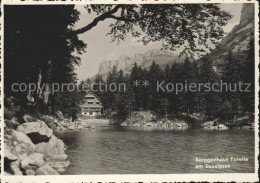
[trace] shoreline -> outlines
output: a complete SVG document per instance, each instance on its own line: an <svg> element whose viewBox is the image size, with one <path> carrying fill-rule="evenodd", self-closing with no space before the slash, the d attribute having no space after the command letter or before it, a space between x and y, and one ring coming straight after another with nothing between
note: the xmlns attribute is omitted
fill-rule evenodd
<svg viewBox="0 0 260 183"><path fill-rule="evenodd" d="M87 129L95 129L95 127L118 125L124 127L133 127L140 128L144 127L148 129L175 129L179 130L196 129L183 120L165 120L156 118L155 116L148 112L137 112L131 117L119 124L113 123L116 119L102 119L84 118L80 117L76 122L72 122L61 115L56 116L42 115L41 117L35 118L25 113L22 118L23 121L19 121L16 117L4 120L5 124L4 131L5 129L4 141L5 149L5 157L4 155L5 164L4 173L7 175L57 175L64 172L70 165L66 152L67 148L63 141L56 136L56 132L62 132ZM226 130L231 129L222 124L211 121L202 123L200 129L211 130ZM234 127L234 129L250 130L254 130L253 126L246 126Z"/></svg>
<svg viewBox="0 0 260 183"><path fill-rule="evenodd" d="M5 119L5 126L4 143L5 147L4 149L5 153L4 160L5 164L4 173L6 175L58 175L63 172L65 172L65 170L70 164L68 157L66 153L67 148L63 141L56 136L53 129L47 126L46 122L38 119L20 124L16 123L18 125L15 127L11 127L10 125L15 123L14 119L10 120Z"/></svg>
<svg viewBox="0 0 260 183"><path fill-rule="evenodd" d="M120 126L135 126L139 127L140 126L151 127L170 128L177 129L198 128L206 129L211 130L225 130L235 128L239 129L254 130L254 123L249 123L249 118L240 118L242 119L246 119L246 121L241 121L244 123L239 123L233 124L233 126L228 125L228 123L220 121L221 120L217 119L210 121L203 121L198 119L197 115L196 118L191 118L191 116L179 118L169 119L161 118L156 116L153 112L147 111L136 111L132 113L132 115L125 120L120 123Z"/></svg>
<svg viewBox="0 0 260 183"><path fill-rule="evenodd" d="M110 119L103 119L87 118L79 118L79 120L77 120L77 124L78 123L83 126L92 125L100 126L105 125L110 125Z"/></svg>
<svg viewBox="0 0 260 183"><path fill-rule="evenodd" d="M64 117L61 113L57 113L56 116L45 115L41 115L37 117L33 117L28 114L23 114L22 119L18 118L13 115L7 119L4 119L4 143L5 147L4 149L5 153L4 160L5 164L4 173L6 175L58 175L63 173L70 166L70 162L68 159L68 155L66 154L67 148L66 144L60 139L56 135L56 131L67 130L83 129L83 127L77 126L77 128L72 128L71 124L74 124Z"/></svg>

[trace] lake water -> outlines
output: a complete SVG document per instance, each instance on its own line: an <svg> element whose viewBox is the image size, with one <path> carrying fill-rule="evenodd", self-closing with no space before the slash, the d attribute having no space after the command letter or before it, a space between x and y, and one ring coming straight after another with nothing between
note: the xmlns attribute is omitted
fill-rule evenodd
<svg viewBox="0 0 260 183"><path fill-rule="evenodd" d="M225 130L223 131L211 130L190 129L186 130L154 129L150 127L143 128L139 127L99 126L95 129L78 131L70 131L57 134L65 143L69 147L67 152L71 165L64 174L68 174L72 175L79 174L159 174L192 173L234 172L241 173L250 173L254 172L254 132L245 130ZM215 164L230 165L230 168L221 169L215 168L212 169L206 168L204 163L196 163L195 158L217 158L228 158L228 162L220 162L208 163L211 165ZM231 161L231 157L238 158L243 157L248 158L248 161ZM204 165L199 169L195 168L196 165Z"/></svg>

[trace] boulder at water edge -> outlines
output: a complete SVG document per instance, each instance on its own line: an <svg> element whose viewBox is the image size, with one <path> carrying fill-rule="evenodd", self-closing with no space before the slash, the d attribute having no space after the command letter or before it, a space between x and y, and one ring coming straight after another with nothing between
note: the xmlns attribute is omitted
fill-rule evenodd
<svg viewBox="0 0 260 183"><path fill-rule="evenodd" d="M8 161L12 162L17 160L18 158L19 157L11 152L10 151L8 148L5 148L4 153L5 157L4 158Z"/></svg>
<svg viewBox="0 0 260 183"><path fill-rule="evenodd" d="M203 127L208 128L209 126L213 126L215 124L214 121L207 121L209 122L205 122L200 125Z"/></svg>
<svg viewBox="0 0 260 183"><path fill-rule="evenodd" d="M45 165L45 166L38 168L35 173L37 175L59 175L59 173L50 166L49 165Z"/></svg>
<svg viewBox="0 0 260 183"><path fill-rule="evenodd" d="M31 169L28 169L25 171L26 175L35 175L35 171Z"/></svg>
<svg viewBox="0 0 260 183"><path fill-rule="evenodd" d="M36 121L33 117L27 114L24 114L22 118L22 122L24 123Z"/></svg>
<svg viewBox="0 0 260 183"><path fill-rule="evenodd" d="M28 123L24 123L17 127L17 131L24 133L31 139L34 144L40 143L43 142L48 142L50 138L53 133L53 130L49 128L48 127L44 122L32 122Z"/></svg>
<svg viewBox="0 0 260 183"><path fill-rule="evenodd" d="M12 172L13 170L14 175L23 175L23 173L22 172L16 164L12 164L10 165Z"/></svg>
<svg viewBox="0 0 260 183"><path fill-rule="evenodd" d="M77 127L78 130L83 130L84 129L83 126L79 125Z"/></svg>
<svg viewBox="0 0 260 183"><path fill-rule="evenodd" d="M5 131L6 132L4 136L5 154L4 161L5 159L5 174L12 175L56 175L60 172L65 171L65 168L69 166L69 161L67 161L67 156L65 153L66 147L62 140L58 139L53 133L51 129L43 122L32 122L30 123L24 123L17 127L17 131L12 129L6 128Z"/></svg>
<svg viewBox="0 0 260 183"><path fill-rule="evenodd" d="M40 118L51 128L55 128L53 127L59 126L59 121L58 123L57 119L54 118L54 117L46 115L44 115Z"/></svg>
<svg viewBox="0 0 260 183"><path fill-rule="evenodd" d="M218 124L218 129L225 130L229 128L225 126L226 125L221 124L219 126Z"/></svg>
<svg viewBox="0 0 260 183"><path fill-rule="evenodd" d="M61 111L57 111L55 114L56 117L60 120L64 120L64 117Z"/></svg>
<svg viewBox="0 0 260 183"><path fill-rule="evenodd" d="M15 152L19 154L24 153L29 153L35 151L35 146L32 142L30 138L28 136L21 132L19 132L15 130L6 130L5 139L5 146L6 146L5 150L10 150L10 152Z"/></svg>
<svg viewBox="0 0 260 183"><path fill-rule="evenodd" d="M14 117L10 120L6 120L8 119L4 120L6 127L10 128L11 129L15 129L19 124L18 119L15 117Z"/></svg>
<svg viewBox="0 0 260 183"><path fill-rule="evenodd" d="M48 141L50 142L43 142L36 145L36 152L43 153L44 155L44 157L49 165L50 165L58 171L60 172L64 172L65 170L70 164L68 160L67 161L68 157L65 153L66 147L62 140L58 139L56 136L52 135L50 140Z"/></svg>
<svg viewBox="0 0 260 183"><path fill-rule="evenodd" d="M36 152L42 153L45 154L46 157L53 157L51 158L57 157L55 158L61 157L65 154L65 150L66 150L64 142L56 137L57 136L52 135L49 141L47 142L43 142L36 144Z"/></svg>
<svg viewBox="0 0 260 183"><path fill-rule="evenodd" d="M33 170L43 166L45 163L44 159L43 158L43 154L38 153L34 153L32 154L31 154L23 159L22 158L21 165L21 166L24 170L31 169Z"/></svg>

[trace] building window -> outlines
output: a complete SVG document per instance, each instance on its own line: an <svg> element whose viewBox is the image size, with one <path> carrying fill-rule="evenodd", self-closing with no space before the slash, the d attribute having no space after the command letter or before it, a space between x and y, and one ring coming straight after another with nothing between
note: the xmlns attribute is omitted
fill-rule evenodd
<svg viewBox="0 0 260 183"><path fill-rule="evenodd" d="M93 102L88 102L88 104L93 104Z"/></svg>
<svg viewBox="0 0 260 183"><path fill-rule="evenodd" d="M96 97L85 97L85 99L94 99Z"/></svg>
<svg viewBox="0 0 260 183"><path fill-rule="evenodd" d="M100 104L100 102L96 102L96 104Z"/></svg>

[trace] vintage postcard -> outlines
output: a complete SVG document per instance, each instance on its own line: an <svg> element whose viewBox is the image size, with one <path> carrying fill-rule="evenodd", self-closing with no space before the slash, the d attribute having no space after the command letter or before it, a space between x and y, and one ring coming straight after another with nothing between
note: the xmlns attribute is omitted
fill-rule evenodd
<svg viewBox="0 0 260 183"><path fill-rule="evenodd" d="M1 4L1 164L1 181L9 183L106 182L132 182L219 181L254 182L258 181L258 171L259 139L258 134L259 48L258 1L211 0L184 1L158 0L131 0L33 1L3 0Z"/></svg>

